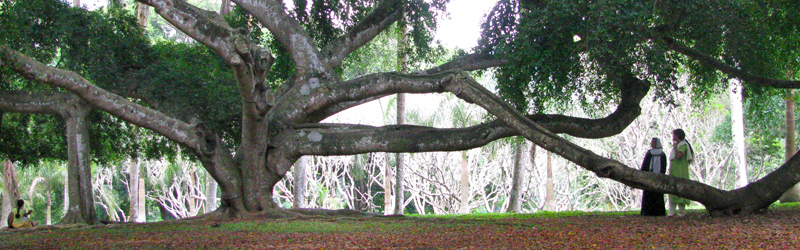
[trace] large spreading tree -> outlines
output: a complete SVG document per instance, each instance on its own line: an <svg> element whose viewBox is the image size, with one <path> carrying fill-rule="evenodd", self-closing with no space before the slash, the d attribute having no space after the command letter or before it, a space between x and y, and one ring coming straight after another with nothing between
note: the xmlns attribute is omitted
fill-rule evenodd
<svg viewBox="0 0 800 250"><path fill-rule="evenodd" d="M639 171L615 160L603 157L565 139L560 134L584 138L601 138L619 134L642 113L639 104L650 90L667 103L671 92L682 91L675 77L686 69L695 77L693 91L711 90L722 75L738 78L759 89L800 87L800 82L782 79L782 71L793 69L776 67L796 59L797 19L792 1L605 1L567 1L501 0L487 19L480 49L446 63L413 73L381 72L344 80L341 75L343 63L378 35L394 25L405 25L419 50L427 47L431 16L447 1L387 0L310 1L310 8L287 9L280 0L233 0L238 18L225 17L179 0L139 0L220 59L220 77L231 71L229 82L207 79L185 84L212 85L219 91L196 91L172 84L192 74L180 75L176 78L158 77L175 66L164 56L152 65L142 65L147 49L136 50L131 42L132 58L115 58L124 52L125 43L112 43L120 53L112 54L96 68L53 67L49 61L40 61L19 51L37 51L10 44L0 45L0 63L4 69L38 83L60 89L36 89L55 92L71 103L66 111L77 112L87 107L100 110L125 122L151 130L190 151L221 186L222 203L215 215L236 216L279 209L272 199L273 186L282 179L295 161L304 155L349 155L373 152L409 152L456 151L479 147L498 139L518 135L599 175L638 188L674 194L702 203L712 215L748 213L765 208L800 180L800 156L796 155L765 178L733 191L722 190L691 180ZM386 96L401 93L447 93L486 109L496 119L466 128L439 128L411 125L374 126L320 123L326 118L344 110ZM565 102L576 96L587 102L613 104L605 114L590 118L542 113L546 106ZM20 106L60 102L24 92L3 91L0 111L25 112ZM478 84L467 72L494 68L498 69L499 95ZM222 123L224 115L202 115L203 112L236 103L235 130ZM118 60L130 61L112 75L92 74L92 70L109 70L101 65L118 65ZM230 88L235 88L237 100L221 99ZM27 102L14 103L13 95L28 95ZM305 0L295 0L295 6L309 6ZM107 48L91 47L99 52Z"/></svg>

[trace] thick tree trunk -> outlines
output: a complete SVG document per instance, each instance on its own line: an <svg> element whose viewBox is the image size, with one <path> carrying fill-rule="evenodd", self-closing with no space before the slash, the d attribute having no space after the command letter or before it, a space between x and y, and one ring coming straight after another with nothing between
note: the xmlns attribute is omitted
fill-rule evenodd
<svg viewBox="0 0 800 250"><path fill-rule="evenodd" d="M785 119L785 160L787 161L797 152L796 147L795 113L794 90L790 90L785 100L786 108ZM781 203L789 202L800 202L800 183L795 185L784 193L779 199Z"/></svg>
<svg viewBox="0 0 800 250"><path fill-rule="evenodd" d="M511 189L509 197L509 204L506 212L521 213L521 195L522 183L524 172L524 168L522 162L523 147L526 143L520 140L519 140L514 143L514 158L513 162L512 181ZM532 157L533 156L534 152L531 152Z"/></svg>
<svg viewBox="0 0 800 250"><path fill-rule="evenodd" d="M61 224L70 223L76 223L95 224L97 220L92 192L91 176L90 153L88 138L88 123L86 119L91 109L82 101L78 101L69 106L63 116L67 126L68 161L69 161L68 171L69 181L69 207L66 214L59 223Z"/></svg>
<svg viewBox="0 0 800 250"><path fill-rule="evenodd" d="M737 176L736 187L744 187L749 183L747 175L746 148L745 142L744 127L743 104L743 88L740 81L735 79L729 81L730 85L731 112L733 140L734 142L735 160Z"/></svg>
<svg viewBox="0 0 800 250"><path fill-rule="evenodd" d="M305 203L306 197L305 197L307 182L307 168L310 156L302 156L297 162L294 167L293 172L294 179L293 202L293 208L303 208L307 205Z"/></svg>

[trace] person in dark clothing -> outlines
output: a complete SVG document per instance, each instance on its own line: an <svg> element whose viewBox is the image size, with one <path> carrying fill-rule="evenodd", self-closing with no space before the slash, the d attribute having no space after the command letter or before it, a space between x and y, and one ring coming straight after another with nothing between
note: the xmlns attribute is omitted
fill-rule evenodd
<svg viewBox="0 0 800 250"><path fill-rule="evenodd" d="M651 143L651 148L647 153L641 167L641 170L665 175L667 166L667 156L663 151L661 142L659 138L652 138ZM643 190L641 212L639 213L643 216L666 216L664 193Z"/></svg>

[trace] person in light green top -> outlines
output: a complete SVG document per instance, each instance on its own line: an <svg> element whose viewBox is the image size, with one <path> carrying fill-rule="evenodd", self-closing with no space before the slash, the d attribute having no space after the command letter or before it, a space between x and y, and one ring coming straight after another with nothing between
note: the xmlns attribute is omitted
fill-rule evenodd
<svg viewBox="0 0 800 250"><path fill-rule="evenodd" d="M670 166L669 175L689 179L689 166L692 162L694 158L694 153L692 147L685 139L685 132L681 129L675 129L672 134L673 136L673 148L670 157ZM669 195L669 209L668 216L674 216L676 207L677 206L679 215L685 215L685 206L690 204L691 200L674 195Z"/></svg>

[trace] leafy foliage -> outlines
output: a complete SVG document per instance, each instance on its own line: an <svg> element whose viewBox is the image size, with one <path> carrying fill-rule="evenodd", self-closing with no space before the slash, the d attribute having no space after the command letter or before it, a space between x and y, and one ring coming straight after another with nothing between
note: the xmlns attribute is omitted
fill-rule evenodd
<svg viewBox="0 0 800 250"><path fill-rule="evenodd" d="M2 115L2 124L0 124L0 145L3 149L0 153L0 158L9 159L13 161L19 161L26 165L36 163L41 159L45 158L66 160L66 145L64 132L66 128L64 122L60 119L55 119L51 116L6 113Z"/></svg>
<svg viewBox="0 0 800 250"><path fill-rule="evenodd" d="M542 111L549 104L566 102L576 96L583 97L584 103L607 104L619 91L610 81L619 71L630 71L651 81L655 86L656 97L666 103L675 103L668 93L684 89L677 84L675 75L687 69L691 76L692 91L701 101L711 95L725 89L720 74L706 65L669 51L659 40L661 36L668 36L701 52L754 74L768 77L783 78L787 69L797 70L797 44L799 40L796 18L786 15L798 7L785 1L665 1L647 2L623 0L611 1L523 1L520 5L516 1L502 0L487 18L479 51L497 54L511 62L498 71L500 93L520 108L530 107L535 111ZM748 88L749 93L759 94L765 91L757 88Z"/></svg>
<svg viewBox="0 0 800 250"><path fill-rule="evenodd" d="M36 0L34 1L3 1L0 10L0 43L29 55L40 61L47 62L55 66L72 70L81 74L94 83L112 90L125 92L123 77L144 67L154 59L153 54L148 41L132 16L126 14L123 10L111 8L107 11L94 11L88 12L82 9L69 7L66 3L50 0ZM39 116L15 114L9 114L3 125L5 139L0 142L18 150L5 151L13 159L19 159L28 164L43 158L64 159L66 155L64 136L65 127L63 121L52 116ZM90 117L91 130L90 142L95 150L93 155L97 160L104 161L121 158L126 147L127 140L121 137L122 131L108 115L95 112ZM0 88L34 91L58 92L58 90L29 82L4 70L0 76ZM35 132L43 134L28 139L23 142L12 137L22 138ZM29 146L25 143L35 143Z"/></svg>

